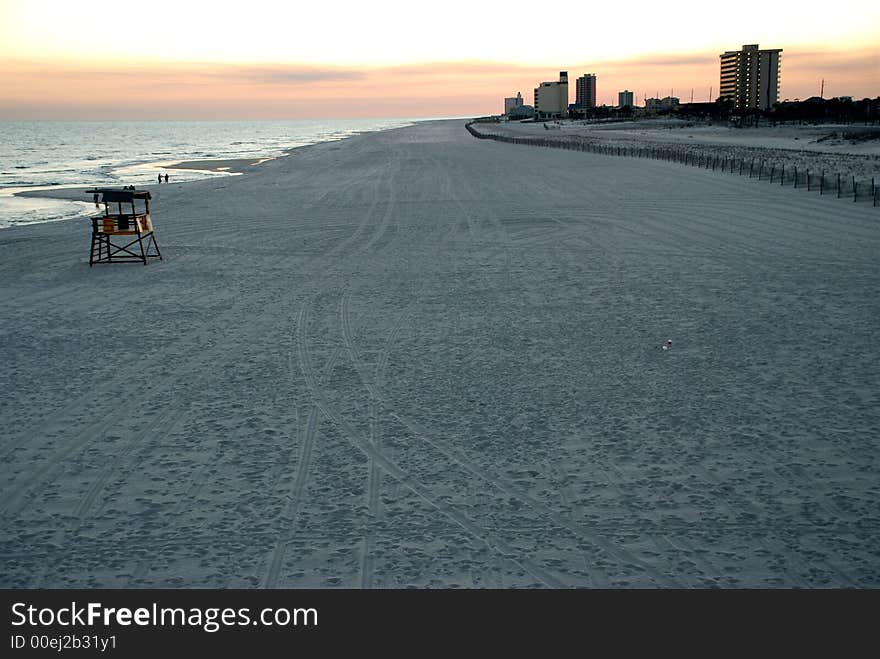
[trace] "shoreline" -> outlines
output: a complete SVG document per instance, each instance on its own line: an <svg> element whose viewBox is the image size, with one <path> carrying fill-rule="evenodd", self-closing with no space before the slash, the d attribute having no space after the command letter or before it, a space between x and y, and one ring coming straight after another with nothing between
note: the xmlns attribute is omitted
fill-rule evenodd
<svg viewBox="0 0 880 659"><path fill-rule="evenodd" d="M215 159L179 161L169 165L164 165L163 168L168 169L177 169L199 171L210 171L219 173L242 174L247 172L249 167L253 167L286 155L282 154L281 156L262 157L258 158L232 159Z"/></svg>
<svg viewBox="0 0 880 659"><path fill-rule="evenodd" d="M281 154L244 158L170 160L153 161L141 163L137 166L152 168L156 170L173 170L209 173L220 177L237 176L255 172L252 168L287 157L301 149L348 140L354 137L404 128L424 123L447 120L446 119L410 119L403 125L354 132L347 136L311 142L283 148ZM74 195L71 191L94 187L93 183L52 186L14 187L0 188L0 197L10 197L18 199L41 199L91 204L86 195ZM79 213L71 213L69 216L0 226L0 231L17 227L32 226L39 224L54 224L89 217L92 213L82 208ZM160 185L202 183L217 178L213 176L187 180L174 180L173 175L168 183ZM152 182L135 184L140 189L150 190L159 189L160 184L154 178ZM122 187L127 184L121 181L116 185L104 187Z"/></svg>
<svg viewBox="0 0 880 659"><path fill-rule="evenodd" d="M222 159L174 161L159 161L152 163L144 163L144 166L151 166L157 169L172 169L211 172L219 175L240 176L249 173L248 167L255 167L290 155L292 149L279 156L243 159ZM19 198L63 200L74 202L81 202L85 200L84 196L73 196L69 191L83 189L93 184L84 183L59 186L36 186L32 189L14 188L0 189L0 194ZM190 180L170 180L167 184L163 182L162 186L174 184L181 185L203 182L211 178ZM137 188L151 190L160 186L155 180L148 184L137 185ZM108 187L124 187L123 182L117 185ZM75 219L82 216L77 215L66 219ZM65 219L53 220L54 221L65 221ZM20 225L12 225L5 229ZM31 226L37 222L26 225Z"/></svg>

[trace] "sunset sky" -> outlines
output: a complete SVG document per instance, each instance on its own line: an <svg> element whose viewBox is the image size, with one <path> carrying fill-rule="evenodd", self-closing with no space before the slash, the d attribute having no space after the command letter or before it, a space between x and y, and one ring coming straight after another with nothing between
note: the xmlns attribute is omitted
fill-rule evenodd
<svg viewBox="0 0 880 659"><path fill-rule="evenodd" d="M616 104L619 89L633 90L640 105L644 96L676 94L684 101L704 101L719 91L719 53L753 42L764 48L783 48L781 98L805 98L819 93L820 80L825 78L825 96L849 95L857 98L880 96L880 2L855 1L842 4L779 1L743 6L688 2L579 3L575 6L523 3L348 1L309 3L194 1L129 3L88 0L74 2L0 0L0 119L195 119L466 116L500 113L504 98L520 91L530 105L533 87L567 69L571 79L588 72L598 74L598 103Z"/></svg>

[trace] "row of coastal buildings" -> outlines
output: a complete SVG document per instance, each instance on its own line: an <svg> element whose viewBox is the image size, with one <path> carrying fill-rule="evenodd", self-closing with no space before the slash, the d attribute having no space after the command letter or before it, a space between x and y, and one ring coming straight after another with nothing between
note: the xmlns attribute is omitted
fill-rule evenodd
<svg viewBox="0 0 880 659"><path fill-rule="evenodd" d="M741 50L724 52L720 56L720 86L718 98L732 101L735 108L769 110L778 101L782 49L760 49L757 44L743 45ZM561 71L557 81L542 82L534 90L534 106L525 104L521 93L504 99L504 114L511 118L522 118L551 119L577 115L596 107L597 74L591 73L583 75L575 80L575 103L569 103L569 84L567 71ZM663 98L646 98L643 108L647 112L670 110L679 105L679 98L671 96ZM624 90L618 93L618 108L636 108L633 91Z"/></svg>

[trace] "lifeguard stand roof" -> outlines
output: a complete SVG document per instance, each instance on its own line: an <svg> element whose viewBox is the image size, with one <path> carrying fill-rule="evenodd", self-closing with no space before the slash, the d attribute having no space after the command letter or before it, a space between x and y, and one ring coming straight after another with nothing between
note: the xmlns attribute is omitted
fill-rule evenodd
<svg viewBox="0 0 880 659"><path fill-rule="evenodd" d="M131 202L135 199L142 199L147 200L151 199L151 195L149 191L112 188L97 188L86 191L90 193L102 194L104 202Z"/></svg>

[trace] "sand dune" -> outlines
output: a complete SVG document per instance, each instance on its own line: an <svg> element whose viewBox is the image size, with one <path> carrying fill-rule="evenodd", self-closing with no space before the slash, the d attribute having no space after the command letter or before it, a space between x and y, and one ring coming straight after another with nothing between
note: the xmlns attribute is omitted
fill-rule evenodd
<svg viewBox="0 0 880 659"><path fill-rule="evenodd" d="M0 410L0 585L7 587L614 587L879 587L878 348L880 224L871 208L672 163L510 145L470 138L462 121L433 122L302 148L240 176L155 187L154 218L164 263L88 268L88 223L68 222L0 230L1 381Z"/></svg>
<svg viewBox="0 0 880 659"><path fill-rule="evenodd" d="M671 148L694 157L716 156L720 158L764 162L768 169L775 164L777 173L784 164L789 172L796 166L802 173L808 170L817 175L821 172L830 177L840 174L845 180L853 176L868 186L872 177L880 182L880 127L855 125L786 125L737 128L697 121L658 118L645 120L598 123L588 123L580 121L562 121L545 123L515 122L496 124L479 124L480 131L512 136L532 136L561 141L583 140L598 145L627 148Z"/></svg>

